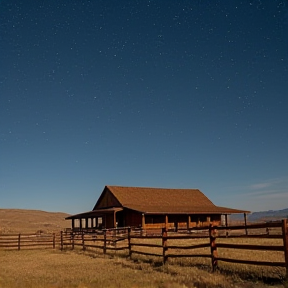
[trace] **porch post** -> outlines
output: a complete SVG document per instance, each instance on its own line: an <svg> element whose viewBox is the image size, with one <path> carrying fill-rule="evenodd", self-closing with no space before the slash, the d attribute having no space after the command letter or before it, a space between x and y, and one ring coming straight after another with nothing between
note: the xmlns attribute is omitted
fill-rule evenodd
<svg viewBox="0 0 288 288"><path fill-rule="evenodd" d="M165 226L168 230L168 215L165 215Z"/></svg>
<svg viewBox="0 0 288 288"><path fill-rule="evenodd" d="M114 210L113 215L113 228L116 228L116 213Z"/></svg>
<svg viewBox="0 0 288 288"><path fill-rule="evenodd" d="M85 218L85 227L87 230L88 226L88 218Z"/></svg>
<svg viewBox="0 0 288 288"><path fill-rule="evenodd" d="M72 222L72 231L75 227L75 219L73 217Z"/></svg>
<svg viewBox="0 0 288 288"><path fill-rule="evenodd" d="M98 228L98 216L96 216L95 221L95 228Z"/></svg>
<svg viewBox="0 0 288 288"><path fill-rule="evenodd" d="M82 229L82 218L80 218L79 221L79 228Z"/></svg>
<svg viewBox="0 0 288 288"><path fill-rule="evenodd" d="M146 214L142 213L142 229L145 229L145 215Z"/></svg>
<svg viewBox="0 0 288 288"><path fill-rule="evenodd" d="M225 216L225 226L228 227L228 217L226 213Z"/></svg>
<svg viewBox="0 0 288 288"><path fill-rule="evenodd" d="M189 230L190 226L191 219L191 215L188 215L187 222L187 230Z"/></svg>
<svg viewBox="0 0 288 288"><path fill-rule="evenodd" d="M228 217L226 213L225 215L225 226L227 229L228 225ZM226 230L226 237L228 237L228 230Z"/></svg>

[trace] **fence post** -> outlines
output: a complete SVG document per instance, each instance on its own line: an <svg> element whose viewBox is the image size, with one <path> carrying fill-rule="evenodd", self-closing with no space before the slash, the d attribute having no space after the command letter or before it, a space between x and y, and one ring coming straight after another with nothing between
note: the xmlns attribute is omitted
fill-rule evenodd
<svg viewBox="0 0 288 288"><path fill-rule="evenodd" d="M128 244L129 256L130 260L132 255L131 244L131 227L128 227Z"/></svg>
<svg viewBox="0 0 288 288"><path fill-rule="evenodd" d="M20 250L20 246L22 245L20 243L21 239L20 241L21 237L21 235L19 232L18 237L18 250Z"/></svg>
<svg viewBox="0 0 288 288"><path fill-rule="evenodd" d="M55 233L53 233L53 249L55 249L55 240L56 236L55 238Z"/></svg>
<svg viewBox="0 0 288 288"><path fill-rule="evenodd" d="M107 240L106 229L103 230L104 234L104 240L103 249L103 253L106 254L106 250Z"/></svg>
<svg viewBox="0 0 288 288"><path fill-rule="evenodd" d="M228 226L228 217L226 213L225 215L225 225L226 229ZM227 229L225 230L226 237L230 236L229 235L229 233Z"/></svg>
<svg viewBox="0 0 288 288"><path fill-rule="evenodd" d="M213 228L213 224L211 224L209 225L209 229L210 247L211 253L212 269L213 273L216 269L217 267L217 251L216 240L217 232L215 228L214 226Z"/></svg>
<svg viewBox="0 0 288 288"><path fill-rule="evenodd" d="M244 217L245 229L245 235L248 235L247 222L247 215L248 214L244 213Z"/></svg>
<svg viewBox="0 0 288 288"><path fill-rule="evenodd" d="M167 263L168 257L166 253L168 249L167 240L167 227L163 227L165 228L162 228L162 239L163 255L163 263L165 266L166 261Z"/></svg>
<svg viewBox="0 0 288 288"><path fill-rule="evenodd" d="M282 222L282 233L283 237L284 251L286 267L286 281L288 281L288 232L287 223L287 219L283 219Z"/></svg>
<svg viewBox="0 0 288 288"><path fill-rule="evenodd" d="M72 241L72 244L71 249L74 250L74 232L72 232L71 236L72 240L71 238Z"/></svg>
<svg viewBox="0 0 288 288"><path fill-rule="evenodd" d="M117 226L113 232L113 238L112 242L115 248L117 247L117 235L118 229ZM115 252L117 251L116 249Z"/></svg>
<svg viewBox="0 0 288 288"><path fill-rule="evenodd" d="M84 252L86 250L85 243L85 235L83 230L82 233L82 248Z"/></svg>
<svg viewBox="0 0 288 288"><path fill-rule="evenodd" d="M63 248L63 231L60 231L60 249L62 252Z"/></svg>

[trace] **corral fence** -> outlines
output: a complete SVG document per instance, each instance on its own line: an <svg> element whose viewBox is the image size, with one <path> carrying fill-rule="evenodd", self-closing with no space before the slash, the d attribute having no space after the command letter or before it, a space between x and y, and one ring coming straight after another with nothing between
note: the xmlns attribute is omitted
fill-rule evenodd
<svg viewBox="0 0 288 288"><path fill-rule="evenodd" d="M151 230L133 229L129 227L111 229L74 231L70 230L47 234L42 233L38 234L0 234L0 249L53 249L58 248L62 250L69 249L80 249L87 250L102 254L115 253L120 253L124 256L132 258L144 256L157 257L163 264L168 263L174 259L179 258L207 258L211 264L213 272L218 267L218 262L237 263L251 265L282 267L286 268L286 276L288 280L288 234L287 219L277 222L270 222L258 224L231 226L226 227L222 226L196 227L185 230L172 231L165 228ZM261 251L265 254L280 255L280 257L269 257L263 260L256 257L256 251ZM249 260L242 257L242 255L249 255ZM241 251L238 253L230 253L231 250Z"/></svg>
<svg viewBox="0 0 288 288"><path fill-rule="evenodd" d="M23 234L19 233L20 234L0 234L0 249L4 249L9 250L16 249L20 250L25 249L55 249L56 245L60 243L60 234L52 233L36 233L32 234L24 233Z"/></svg>
<svg viewBox="0 0 288 288"><path fill-rule="evenodd" d="M125 255L131 257L134 255L144 255L154 257L159 257L163 264L169 263L169 259L178 258L206 258L210 259L213 272L217 267L219 262L238 263L242 264L281 267L286 268L286 276L288 279L288 234L287 219L280 221L257 224L233 226L222 226L196 227L185 230L172 231L165 228L161 230L146 230L126 228L106 229L99 231L93 231L61 232L60 239L60 249L70 248L73 249L77 246L84 250L90 249L105 254L109 252L125 251ZM278 256L277 261L272 258L267 260L252 259L256 251L262 251L266 253L276 252L281 254L280 261ZM249 255L249 260L245 259L235 258L229 257L229 249L241 250L241 254ZM271 244L268 240L279 239Z"/></svg>

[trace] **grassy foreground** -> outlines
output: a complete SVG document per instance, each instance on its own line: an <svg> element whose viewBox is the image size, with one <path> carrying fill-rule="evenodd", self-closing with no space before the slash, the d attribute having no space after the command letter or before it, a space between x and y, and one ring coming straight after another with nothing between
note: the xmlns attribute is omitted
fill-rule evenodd
<svg viewBox="0 0 288 288"><path fill-rule="evenodd" d="M117 287L129 287L138 288L142 287L161 288L209 287L213 288L240 287L244 288L261 287L268 287L261 283L246 282L232 275L224 275L219 273L215 273L194 267L187 267L172 265L165 267L161 266L157 267L150 263L141 262L128 260L124 258L116 258L98 256L94 254L89 255L89 252L75 252L70 251L62 252L58 250L25 250L21 251L0 251L1 266L0 273L0 287L3 288L37 288L68 288ZM279 284L272 287L285 287Z"/></svg>

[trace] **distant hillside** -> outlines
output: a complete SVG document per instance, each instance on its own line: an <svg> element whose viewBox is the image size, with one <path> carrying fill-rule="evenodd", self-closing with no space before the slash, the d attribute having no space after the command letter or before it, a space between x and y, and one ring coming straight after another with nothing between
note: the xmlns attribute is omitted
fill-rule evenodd
<svg viewBox="0 0 288 288"><path fill-rule="evenodd" d="M248 222L263 222L280 220L286 218L288 218L288 208L280 210L270 210L266 211L254 212L250 214L247 215L247 218ZM230 221L243 221L243 215L241 214L230 215Z"/></svg>
<svg viewBox="0 0 288 288"><path fill-rule="evenodd" d="M70 215L65 213L59 212L48 212L36 210L14 209L0 209L0 233L35 233L41 230L44 232L58 232L63 229L71 226L70 221L65 220L65 216L66 217Z"/></svg>
<svg viewBox="0 0 288 288"><path fill-rule="evenodd" d="M259 221L267 221L280 220L288 217L288 208L280 210L273 210L257 212L253 212L252 214L248 216L248 220L252 222Z"/></svg>
<svg viewBox="0 0 288 288"><path fill-rule="evenodd" d="M58 232L64 229L64 228L71 227L71 221L64 219L70 214L59 212L49 212L37 210L13 209L0 209L0 233L35 233L40 230L44 232ZM280 220L288 217L288 208L281 210L273 210L257 212L253 212L252 214L248 214L247 217L248 222L262 222ZM234 221L239 221L244 222L243 214L234 214L229 217L229 222Z"/></svg>

